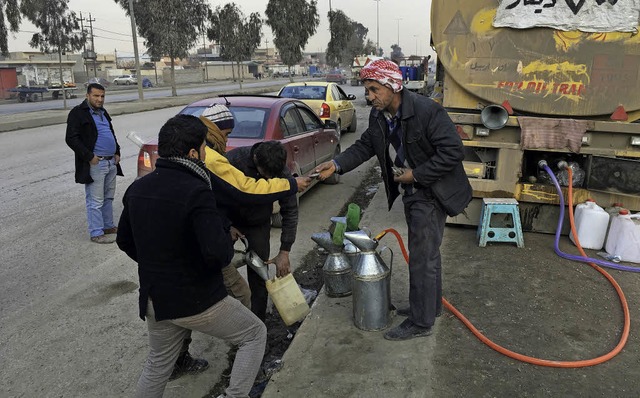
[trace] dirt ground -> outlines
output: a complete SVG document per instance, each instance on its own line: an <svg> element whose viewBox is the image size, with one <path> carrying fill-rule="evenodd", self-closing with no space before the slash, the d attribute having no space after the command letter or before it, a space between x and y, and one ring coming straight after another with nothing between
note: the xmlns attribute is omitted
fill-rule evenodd
<svg viewBox="0 0 640 398"><path fill-rule="evenodd" d="M265 324L267 328L267 345L262 367L266 372L264 377L259 377L250 394L250 398L259 398L267 383L271 374L278 369L280 360L291 343L300 325L300 322L290 326L286 326L274 307L273 311L267 314ZM296 280L303 289L318 293L324 284L322 269L327 253L321 250L316 249L307 253L293 273ZM338 215L342 216L346 215L348 204L353 203L359 205L364 215L368 205L377 191L381 180L379 168L375 167L370 170L352 196L343 206ZM207 397L213 398L223 393L228 381L223 378L220 383L215 386ZM229 375L235 352L232 348L229 353L229 368L223 373ZM328 230L332 225L327 225Z"/></svg>

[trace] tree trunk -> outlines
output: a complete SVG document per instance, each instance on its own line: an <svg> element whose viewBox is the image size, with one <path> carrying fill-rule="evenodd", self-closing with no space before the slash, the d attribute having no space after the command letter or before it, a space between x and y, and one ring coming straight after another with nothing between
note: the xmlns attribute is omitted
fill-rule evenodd
<svg viewBox="0 0 640 398"><path fill-rule="evenodd" d="M177 96L176 84L175 75L175 62L173 57L171 57L171 71L172 91L172 96Z"/></svg>
<svg viewBox="0 0 640 398"><path fill-rule="evenodd" d="M240 61L236 61L236 62L238 73L239 86L240 90L242 90L243 76L242 77L243 73L241 70L240 63Z"/></svg>
<svg viewBox="0 0 640 398"><path fill-rule="evenodd" d="M233 60L231 63L232 73L232 77L234 82L236 81L235 66Z"/></svg>
<svg viewBox="0 0 640 398"><path fill-rule="evenodd" d="M64 81L63 75L62 62L62 53L61 48L58 48L59 62L60 81L62 90L61 92L63 99L63 106L64 110L67 110L67 100Z"/></svg>
<svg viewBox="0 0 640 398"><path fill-rule="evenodd" d="M291 83L293 83L294 79L293 81L293 77L291 71L291 65L288 65L289 77Z"/></svg>

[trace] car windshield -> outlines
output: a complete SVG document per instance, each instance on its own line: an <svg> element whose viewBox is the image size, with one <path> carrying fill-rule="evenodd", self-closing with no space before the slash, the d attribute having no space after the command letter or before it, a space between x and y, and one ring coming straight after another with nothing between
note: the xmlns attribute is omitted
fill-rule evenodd
<svg viewBox="0 0 640 398"><path fill-rule="evenodd" d="M269 109L264 108L246 107L235 107L231 106L229 109L234 117L234 127L228 138L246 138L259 139L264 137L266 124L269 114ZM205 106L195 106L185 108L180 113L187 114L199 117L207 107Z"/></svg>
<svg viewBox="0 0 640 398"><path fill-rule="evenodd" d="M318 99L323 100L326 96L326 87L320 86L287 86L282 89L280 95L281 97L301 99Z"/></svg>

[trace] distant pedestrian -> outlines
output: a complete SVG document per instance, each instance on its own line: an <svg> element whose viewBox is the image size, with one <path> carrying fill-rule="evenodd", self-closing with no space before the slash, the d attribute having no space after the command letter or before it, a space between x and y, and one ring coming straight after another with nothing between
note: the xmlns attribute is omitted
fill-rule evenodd
<svg viewBox="0 0 640 398"><path fill-rule="evenodd" d="M120 220L117 241L119 248L138 264L140 284L139 310L141 318L147 322L150 352L137 386L137 397L161 397L179 356L186 338L195 330L224 340L238 347L230 374L229 385L225 392L225 397L248 397L262 360L266 344L266 326L239 301L228 296L224 284L221 270L230 263L234 253L229 221L218 211L212 177L204 163L206 158L205 145L206 127L198 118L188 115L178 115L166 122L158 134L158 158L155 171L133 183L127 190L123 199L124 208Z"/></svg>
<svg viewBox="0 0 640 398"><path fill-rule="evenodd" d="M80 104L72 109L68 116L65 142L75 152L75 182L85 185L85 198L89 233L91 241L97 243L114 243L117 230L113 217L113 202L116 186L116 175L123 175L120 165L120 150L111 121L111 117L103 106L105 98L105 88L97 83L90 83L87 88L86 99Z"/></svg>
<svg viewBox="0 0 640 398"><path fill-rule="evenodd" d="M408 228L410 257L409 266L409 307L399 309L398 314L408 317L401 324L385 333L384 338L391 340L403 340L430 335L436 318L442 311L442 290L440 246L442 241L447 214L454 215L462 212L471 200L472 190L463 168L463 145L455 126L442 106L428 98L404 89L402 85L403 74L395 63L385 60L377 60L364 67L360 72L360 77L368 93L366 98L373 103L369 118L369 127L355 143L331 161L318 165L316 171L322 171L320 178L325 179L335 172L344 173L354 169L375 155L379 162L390 208L401 193Z"/></svg>

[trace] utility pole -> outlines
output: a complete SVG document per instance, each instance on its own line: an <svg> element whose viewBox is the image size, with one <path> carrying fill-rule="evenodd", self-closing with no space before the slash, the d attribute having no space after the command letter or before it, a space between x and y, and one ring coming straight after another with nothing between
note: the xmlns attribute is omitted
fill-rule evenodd
<svg viewBox="0 0 640 398"><path fill-rule="evenodd" d="M133 4L133 0L129 0L129 10L131 23L134 51L136 71L138 92L140 101L143 101L144 99L142 84L142 77L140 73L140 66L138 49L137 36L137 31Z"/></svg>
<svg viewBox="0 0 640 398"><path fill-rule="evenodd" d="M399 48L400 46L399 38L400 26L400 20L401 22L402 18L396 18L397 22L397 44Z"/></svg>
<svg viewBox="0 0 640 398"><path fill-rule="evenodd" d="M97 73L96 60L97 54L95 50L94 37L92 25L92 22L96 20L91 18L91 13L89 13L89 17L88 21L90 25L91 37L91 44L93 55L92 53L93 59L94 78L95 77L97 77Z"/></svg>
<svg viewBox="0 0 640 398"><path fill-rule="evenodd" d="M373 0L376 1L377 17L377 22L376 29L377 27L376 42L376 55L379 56L380 45L379 44L379 4L380 0Z"/></svg>
<svg viewBox="0 0 640 398"><path fill-rule="evenodd" d="M266 60L268 61L269 57L268 42L269 43L268 39L265 37L266 56Z"/></svg>
<svg viewBox="0 0 640 398"><path fill-rule="evenodd" d="M80 18L79 18L81 25L81 31L83 35L83 61L87 82L89 78L88 69L86 62L87 58L86 45L86 38L83 23L84 19L82 16L82 12L80 12Z"/></svg>

